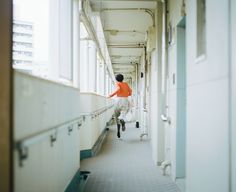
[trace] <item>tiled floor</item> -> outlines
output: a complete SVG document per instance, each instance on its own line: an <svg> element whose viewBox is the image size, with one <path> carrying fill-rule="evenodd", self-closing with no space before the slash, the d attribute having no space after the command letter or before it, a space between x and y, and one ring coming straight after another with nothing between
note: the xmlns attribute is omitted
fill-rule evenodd
<svg viewBox="0 0 236 192"><path fill-rule="evenodd" d="M85 187L85 192L179 192L179 191L175 183L171 181L169 177L161 175L159 168L155 166L151 158L151 152L150 145L148 140L144 138L143 141L140 141L140 133L139 129L136 129L134 124L128 124L126 131L122 133L122 139L117 139L115 126L112 126L109 131L108 136L103 145L99 154L95 157L86 159L81 161L81 170L91 171L89 178Z"/></svg>

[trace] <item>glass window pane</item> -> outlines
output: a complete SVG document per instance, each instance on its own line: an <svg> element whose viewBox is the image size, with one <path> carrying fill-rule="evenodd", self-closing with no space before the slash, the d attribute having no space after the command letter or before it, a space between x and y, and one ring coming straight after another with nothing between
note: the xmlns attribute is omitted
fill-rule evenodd
<svg viewBox="0 0 236 192"><path fill-rule="evenodd" d="M28 73L41 76L45 76L48 74L49 52L48 48L49 46L49 0L14 0L13 3L13 67ZM43 9L43 14L41 13Z"/></svg>
<svg viewBox="0 0 236 192"><path fill-rule="evenodd" d="M72 7L71 1L65 0L60 0L60 5L59 24L59 35L60 43L59 58L60 67L59 71L60 78L72 81L72 31L72 14L71 16L72 11Z"/></svg>

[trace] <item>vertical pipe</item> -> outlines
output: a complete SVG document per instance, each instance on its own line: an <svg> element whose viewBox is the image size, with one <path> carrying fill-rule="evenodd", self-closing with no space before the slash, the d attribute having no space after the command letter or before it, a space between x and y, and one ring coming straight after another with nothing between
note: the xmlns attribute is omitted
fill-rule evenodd
<svg viewBox="0 0 236 192"><path fill-rule="evenodd" d="M86 41L86 62L83 64L86 65L86 74L85 75L86 79L86 83L85 88L87 93L89 90L89 84L90 80L89 82L90 75L89 70L89 61L90 63L89 54L89 41L90 40Z"/></svg>
<svg viewBox="0 0 236 192"><path fill-rule="evenodd" d="M167 56L168 51L168 40L167 35L168 37L167 30L167 15L168 9L167 11L168 2L169 1L165 0L163 2L163 28L162 45L162 76L162 91L163 93L166 92L167 85L166 84L167 77L168 73L168 59L167 61L168 55Z"/></svg>
<svg viewBox="0 0 236 192"><path fill-rule="evenodd" d="M144 90L142 91L144 91L143 106L142 111L145 110L146 110L146 97L147 93L145 92L147 92L146 88L147 84L147 72L146 74L147 70L147 53L146 46L144 46Z"/></svg>

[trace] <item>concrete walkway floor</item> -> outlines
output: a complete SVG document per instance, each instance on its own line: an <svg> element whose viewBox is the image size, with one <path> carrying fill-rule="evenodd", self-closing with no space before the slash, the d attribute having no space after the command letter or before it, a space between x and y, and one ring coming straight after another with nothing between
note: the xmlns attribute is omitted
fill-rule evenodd
<svg viewBox="0 0 236 192"><path fill-rule="evenodd" d="M106 139L99 153L94 157L82 160L80 169L92 172L91 173L84 189L85 192L180 192L175 183L167 176L162 176L161 172L158 166L155 166L151 156L151 150L149 140L143 137L143 141L140 141L140 130L135 128L135 124L128 124L125 132L122 132L121 139L116 138L116 126L111 126Z"/></svg>

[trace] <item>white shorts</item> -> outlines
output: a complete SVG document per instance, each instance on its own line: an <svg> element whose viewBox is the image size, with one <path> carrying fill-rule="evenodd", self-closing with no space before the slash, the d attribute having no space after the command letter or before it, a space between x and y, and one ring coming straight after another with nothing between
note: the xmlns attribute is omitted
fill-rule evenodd
<svg viewBox="0 0 236 192"><path fill-rule="evenodd" d="M116 98L115 107L115 115L117 122L120 118L121 119L125 120L125 117L129 110L130 104L130 103L127 97L118 97Z"/></svg>

